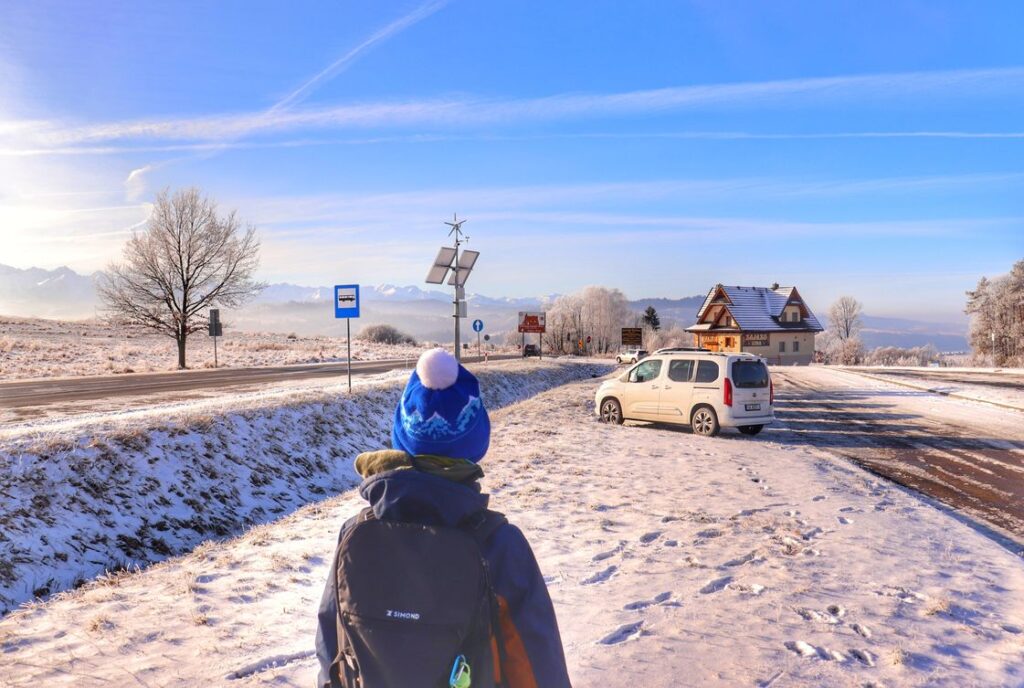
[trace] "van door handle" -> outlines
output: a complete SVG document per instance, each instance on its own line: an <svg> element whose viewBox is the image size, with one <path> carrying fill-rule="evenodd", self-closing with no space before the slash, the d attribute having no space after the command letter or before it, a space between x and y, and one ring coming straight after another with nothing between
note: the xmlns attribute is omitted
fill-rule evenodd
<svg viewBox="0 0 1024 688"><path fill-rule="evenodd" d="M658 389L661 388L657 385L653 385L652 384L651 389Z"/></svg>
<svg viewBox="0 0 1024 688"><path fill-rule="evenodd" d="M672 389L672 387L670 386L665 386L664 389L669 390L667 389Z"/></svg>

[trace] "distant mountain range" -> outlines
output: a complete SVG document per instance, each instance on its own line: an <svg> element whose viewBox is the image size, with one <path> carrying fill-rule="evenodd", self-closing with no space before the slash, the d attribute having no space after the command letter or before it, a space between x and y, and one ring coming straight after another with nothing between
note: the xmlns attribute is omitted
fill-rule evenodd
<svg viewBox="0 0 1024 688"><path fill-rule="evenodd" d="M66 267L49 270L36 268L20 269L0 264L0 315L73 319L95 317L97 310L95 280L99 273L82 275ZM344 322L334 320L330 305L333 300L333 286L307 287L286 283L276 283L269 286L245 308L222 314L227 326L248 330L291 332L307 335L344 333ZM379 323L391 324L419 339L443 342L451 340L451 292L385 284L360 286L363 305L362 326ZM878 346L916 346L930 343L944 351L968 350L964 326L959 323L939 323L865 315L862 337L868 349ZM483 319L487 333L502 334L515 328L518 310L540 310L559 295L515 298L471 294L467 296L470 319ZM656 309L664 327L691 325L706 295L701 294L678 299L644 298L628 302L634 311L641 312L651 305ZM823 307L818 309L817 315L824 321Z"/></svg>

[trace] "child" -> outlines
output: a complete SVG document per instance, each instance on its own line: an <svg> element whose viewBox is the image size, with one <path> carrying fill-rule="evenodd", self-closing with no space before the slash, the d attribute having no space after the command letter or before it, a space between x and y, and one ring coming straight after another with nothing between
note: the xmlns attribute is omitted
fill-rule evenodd
<svg viewBox="0 0 1024 688"><path fill-rule="evenodd" d="M561 688L570 686L554 610L532 550L521 532L497 513L488 510L488 496L480 492L481 469L478 464L489 448L490 424L476 378L442 348L422 354L396 409L392 431L392 449L362 453L354 465L364 479L359 491L371 506L344 524L318 614L317 653L322 668L317 686L377 688L500 686L504 688Z"/></svg>

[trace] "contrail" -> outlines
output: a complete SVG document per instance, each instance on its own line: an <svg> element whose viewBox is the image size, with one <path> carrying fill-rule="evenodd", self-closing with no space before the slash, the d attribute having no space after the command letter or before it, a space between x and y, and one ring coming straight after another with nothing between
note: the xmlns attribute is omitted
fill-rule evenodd
<svg viewBox="0 0 1024 688"><path fill-rule="evenodd" d="M398 19L376 32L280 100L267 110L266 114L273 114L287 109L303 100L324 82L328 81L344 70L363 53L382 41L430 16L448 4L449 0L436 0L420 6L414 11Z"/></svg>

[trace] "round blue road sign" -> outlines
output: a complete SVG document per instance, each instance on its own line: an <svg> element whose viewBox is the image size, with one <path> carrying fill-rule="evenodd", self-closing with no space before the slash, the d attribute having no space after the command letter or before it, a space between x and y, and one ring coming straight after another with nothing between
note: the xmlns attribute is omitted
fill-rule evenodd
<svg viewBox="0 0 1024 688"><path fill-rule="evenodd" d="M484 326L483 321L479 319L473 320L472 326L473 330L478 333L482 331Z"/></svg>

